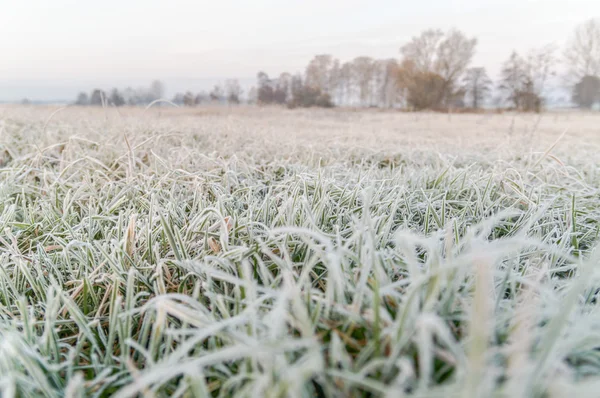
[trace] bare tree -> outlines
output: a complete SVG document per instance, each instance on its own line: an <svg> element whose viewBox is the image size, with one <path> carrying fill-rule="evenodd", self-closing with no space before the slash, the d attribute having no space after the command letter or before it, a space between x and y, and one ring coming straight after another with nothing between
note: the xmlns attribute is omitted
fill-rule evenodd
<svg viewBox="0 0 600 398"><path fill-rule="evenodd" d="M556 47L553 45L548 45L544 47L530 50L525 58L521 57L514 50L510 57L504 64L502 70L502 75L499 89L505 93L505 98L512 104L515 109L526 111L540 111L544 101L545 89L550 78L555 75L555 69L556 62L555 53Z"/></svg>
<svg viewBox="0 0 600 398"><path fill-rule="evenodd" d="M341 91L341 68L339 59L334 59L331 67L329 71L328 81L329 93L332 98L337 104L341 103L340 95Z"/></svg>
<svg viewBox="0 0 600 398"><path fill-rule="evenodd" d="M250 104L254 104L257 102L258 96L258 91L256 87L254 86L252 86L248 92L247 97L247 102Z"/></svg>
<svg viewBox="0 0 600 398"><path fill-rule="evenodd" d="M422 72L432 72L436 63L437 50L444 35L443 31L436 29L429 29L424 31L418 36L412 37L411 41L404 45L400 50L404 60L410 60L413 64L414 70Z"/></svg>
<svg viewBox="0 0 600 398"><path fill-rule="evenodd" d="M600 19L591 19L577 27L573 35L567 44L564 54L564 58L568 68L568 74L567 78L572 82L576 82L585 76L600 76Z"/></svg>
<svg viewBox="0 0 600 398"><path fill-rule="evenodd" d="M127 105L132 106L133 106L137 105L139 101L138 98L138 93L131 87L126 87L123 92L123 96L125 100Z"/></svg>
<svg viewBox="0 0 600 398"><path fill-rule="evenodd" d="M557 59L555 55L557 49L555 45L550 44L540 48L530 50L526 58L526 75L528 79L533 87L533 92L537 95L541 97L544 95L548 83L551 78L556 75L555 67L557 63Z"/></svg>
<svg viewBox="0 0 600 398"><path fill-rule="evenodd" d="M149 98L150 102L155 100L164 98L165 93L165 89L164 85L161 81L157 80L154 80L151 84L149 92Z"/></svg>
<svg viewBox="0 0 600 398"><path fill-rule="evenodd" d="M273 102L274 92L273 82L266 73L261 71L257 75L258 84L257 95L257 104L269 104Z"/></svg>
<svg viewBox="0 0 600 398"><path fill-rule="evenodd" d="M122 94L121 94L117 88L114 88L111 92L110 99L109 99L111 104L117 107L123 106L126 102Z"/></svg>
<svg viewBox="0 0 600 398"><path fill-rule="evenodd" d="M347 105L352 104L353 100L354 82L354 76L352 64L347 62L340 67L339 81L340 99L339 103Z"/></svg>
<svg viewBox="0 0 600 398"><path fill-rule="evenodd" d="M230 104L239 104L241 97L243 91L237 79L230 79L225 82L225 87L227 99Z"/></svg>
<svg viewBox="0 0 600 398"><path fill-rule="evenodd" d="M415 110L432 109L436 109L442 106L444 98L445 81L441 76L433 72L424 72L419 70L413 62L409 60L404 60L399 69L398 76L399 87L406 92L406 101L409 106Z"/></svg>
<svg viewBox="0 0 600 398"><path fill-rule="evenodd" d="M428 85L432 83L431 79L437 80L436 87L439 82L439 78L433 78L434 74L442 78L442 104L449 107L461 93L457 83L470 63L475 52L477 39L468 37L460 31L454 29L445 33L440 30L429 29L423 32L401 48L401 52L403 56L403 61L410 61L412 65L410 69L415 75L413 79Z"/></svg>
<svg viewBox="0 0 600 398"><path fill-rule="evenodd" d="M215 85L213 89L209 94L210 100L214 102L218 102L222 101L224 97L224 93L223 90L220 85Z"/></svg>
<svg viewBox="0 0 600 398"><path fill-rule="evenodd" d="M465 92L469 99L471 108L478 110L487 97L491 89L492 81L488 76L485 68L481 67L468 68L463 79Z"/></svg>
<svg viewBox="0 0 600 398"><path fill-rule="evenodd" d="M277 104L286 104L291 97L291 87L292 75L286 72L282 72L275 82L275 89L273 95L273 102Z"/></svg>
<svg viewBox="0 0 600 398"><path fill-rule="evenodd" d="M525 78L524 75L524 61L516 51L513 51L508 60L504 62L501 72L501 80L498 88L504 95L504 99L510 103L514 109L520 109L521 92L523 87Z"/></svg>
<svg viewBox="0 0 600 398"><path fill-rule="evenodd" d="M399 65L395 59L379 60L378 63L378 76L380 77L378 86L379 92L379 105L390 108L396 104L399 94Z"/></svg>
<svg viewBox="0 0 600 398"><path fill-rule="evenodd" d="M333 64L333 59L331 55L327 54L321 54L315 56L309 63L306 69L305 76L306 74L305 85L318 89L326 93L330 93L330 70Z"/></svg>
<svg viewBox="0 0 600 398"><path fill-rule="evenodd" d="M371 57L362 56L354 59L352 63L353 79L357 84L359 89L359 98L362 106L366 106L371 105L370 101L372 98L372 81L374 77L375 66L375 62Z"/></svg>

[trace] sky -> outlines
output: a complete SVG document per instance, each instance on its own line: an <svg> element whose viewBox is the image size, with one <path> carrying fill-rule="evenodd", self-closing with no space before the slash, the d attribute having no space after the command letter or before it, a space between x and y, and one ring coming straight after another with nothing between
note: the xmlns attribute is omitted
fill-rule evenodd
<svg viewBox="0 0 600 398"><path fill-rule="evenodd" d="M251 83L260 69L274 76L284 71L300 72L315 54L328 53L344 61L363 55L381 58L399 57L399 47L426 28L457 28L479 40L472 66L485 66L492 77L496 77L501 65L513 49L522 52L551 43L563 47L577 25L590 18L600 17L600 1L596 0L445 0L412 1L396 0L223 0L217 1L195 0L104 0L100 1L66 0L0 0L0 101L15 101L26 97L35 100L73 99L78 91L89 91L95 87L147 86L154 79L164 80L168 94L189 89L196 91L206 89L227 78L239 78L245 86Z"/></svg>

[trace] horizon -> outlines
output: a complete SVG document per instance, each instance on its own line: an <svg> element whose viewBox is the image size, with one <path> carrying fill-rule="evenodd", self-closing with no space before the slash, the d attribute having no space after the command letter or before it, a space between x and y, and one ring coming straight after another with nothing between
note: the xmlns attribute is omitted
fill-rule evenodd
<svg viewBox="0 0 600 398"><path fill-rule="evenodd" d="M501 2L496 0L482 4L469 0L446 2L438 0L428 4L400 4L386 0L318 3L294 1L282 5L272 0L263 0L253 3L227 1L222 3L179 1L166 11L160 1L133 1L123 4L108 0L102 4L83 4L70 0L60 0L51 4L31 0L7 5L0 19L3 55L0 61L0 102L17 102L27 98L33 101L56 100L73 100L78 92L101 89L147 86L154 78L165 82L167 96L188 89L196 91L208 90L228 78L237 78L246 89L261 69L273 77L282 72L302 72L313 55L327 53L344 61L363 55L379 58L400 58L400 46L426 28L456 28L479 40L472 66L485 66L495 81L501 65L513 49L522 52L554 42L561 49L579 23L600 14L600 4L587 0L577 0L566 7L562 1ZM564 91L560 79L554 79L553 91Z"/></svg>

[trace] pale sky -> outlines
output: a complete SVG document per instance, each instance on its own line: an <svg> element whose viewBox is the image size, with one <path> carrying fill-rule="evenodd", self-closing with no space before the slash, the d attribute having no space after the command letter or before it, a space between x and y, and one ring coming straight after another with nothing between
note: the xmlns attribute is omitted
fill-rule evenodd
<svg viewBox="0 0 600 398"><path fill-rule="evenodd" d="M33 99L73 99L79 90L89 91L96 86L103 88L146 85L156 78L165 81L169 94L189 88L196 90L205 89L226 78L238 78L245 82L252 81L260 69L275 76L284 71L301 72L314 54L330 53L344 61L363 55L383 58L398 57L400 45L427 28L457 28L480 40L473 66L486 66L493 78L512 49L521 51L551 43L563 45L577 24L593 17L600 17L600 0L450 0L409 1L389 0L236 0L205 1L177 0L164 1L152 0L0 0L0 101L17 100L26 97Z"/></svg>

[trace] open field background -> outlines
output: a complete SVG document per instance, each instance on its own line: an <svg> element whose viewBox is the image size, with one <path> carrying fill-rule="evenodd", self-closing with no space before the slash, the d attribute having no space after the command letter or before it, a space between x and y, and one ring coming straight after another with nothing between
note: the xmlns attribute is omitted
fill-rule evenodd
<svg viewBox="0 0 600 398"><path fill-rule="evenodd" d="M229 109L120 109L17 107L0 106L0 395L4 396L250 396L254 397L373 396L597 396L600 386L600 321L597 298L599 284L597 243L600 217L600 115L578 113L458 115L339 110Z"/></svg>

